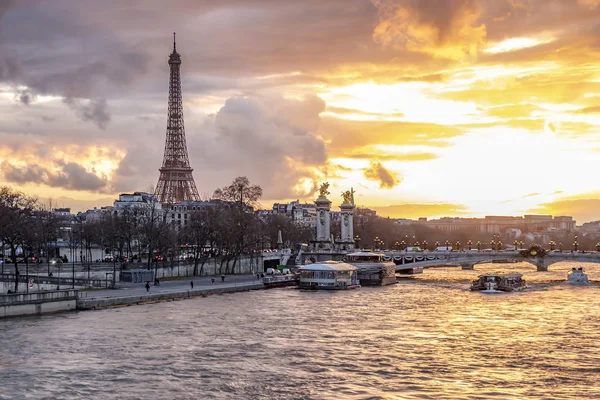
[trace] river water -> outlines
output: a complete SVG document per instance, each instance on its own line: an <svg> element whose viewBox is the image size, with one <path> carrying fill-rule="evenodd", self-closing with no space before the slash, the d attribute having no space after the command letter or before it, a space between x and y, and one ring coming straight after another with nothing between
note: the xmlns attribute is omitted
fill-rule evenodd
<svg viewBox="0 0 600 400"><path fill-rule="evenodd" d="M551 273L536 272L530 264L476 266L478 271L462 271L456 268L430 270L392 286L333 292L304 292L288 288L225 295L124 308L4 320L0 321L0 398L195 399L541 399L581 399L600 398L600 285L573 286L563 282L570 264L551 265ZM531 286L524 292L508 294L489 294L468 291L469 281L483 271L502 269L522 271ZM600 266L585 265L591 279L600 281Z"/></svg>

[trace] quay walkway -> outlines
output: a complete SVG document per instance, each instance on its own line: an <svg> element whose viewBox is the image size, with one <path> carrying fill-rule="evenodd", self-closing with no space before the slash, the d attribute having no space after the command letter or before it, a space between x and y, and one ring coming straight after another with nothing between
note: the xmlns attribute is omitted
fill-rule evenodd
<svg viewBox="0 0 600 400"><path fill-rule="evenodd" d="M262 279L257 279L256 275L227 275L223 283L220 277L196 277L183 280L161 281L159 286L155 286L151 283L150 290L146 292L145 283L133 283L127 284L121 283L117 289L85 291L80 291L77 303L77 310L98 309L177 300L198 297L202 297L213 294L218 294L263 289L265 288ZM194 281L194 288L189 284ZM210 280L214 278L214 283Z"/></svg>

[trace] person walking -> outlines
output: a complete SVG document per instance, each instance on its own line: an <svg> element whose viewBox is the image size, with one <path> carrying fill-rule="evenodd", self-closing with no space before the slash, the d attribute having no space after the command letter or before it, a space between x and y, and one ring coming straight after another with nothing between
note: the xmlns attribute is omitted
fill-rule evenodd
<svg viewBox="0 0 600 400"><path fill-rule="evenodd" d="M221 277L223 283L225 279L225 274L222 274Z"/></svg>
<svg viewBox="0 0 600 400"><path fill-rule="evenodd" d="M191 282L190 280L190 284L192 290L194 286L194 284L193 279Z"/></svg>
<svg viewBox="0 0 600 400"><path fill-rule="evenodd" d="M150 287L149 282L147 282L145 286L145 287L147 291L148 293L150 289Z"/></svg>
<svg viewBox="0 0 600 400"><path fill-rule="evenodd" d="M214 286L215 279L213 278L211 278L211 282Z"/></svg>

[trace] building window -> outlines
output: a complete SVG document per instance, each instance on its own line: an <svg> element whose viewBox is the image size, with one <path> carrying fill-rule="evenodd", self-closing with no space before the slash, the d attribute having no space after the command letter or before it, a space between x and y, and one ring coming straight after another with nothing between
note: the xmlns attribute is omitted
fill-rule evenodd
<svg viewBox="0 0 600 400"><path fill-rule="evenodd" d="M185 214L184 215L184 219L187 219L187 215L188 217L187 213Z"/></svg>
<svg viewBox="0 0 600 400"><path fill-rule="evenodd" d="M180 212L178 215L178 219L181 219L181 215Z"/></svg>
<svg viewBox="0 0 600 400"><path fill-rule="evenodd" d="M174 219L175 218L175 214L173 213L171 218Z"/></svg>

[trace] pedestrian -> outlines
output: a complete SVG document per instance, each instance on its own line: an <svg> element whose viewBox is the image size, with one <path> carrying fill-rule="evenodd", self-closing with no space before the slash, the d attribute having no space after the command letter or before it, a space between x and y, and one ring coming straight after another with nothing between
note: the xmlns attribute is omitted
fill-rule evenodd
<svg viewBox="0 0 600 400"><path fill-rule="evenodd" d="M150 289L149 281L148 281L145 286L145 287L147 291L148 293Z"/></svg>
<svg viewBox="0 0 600 400"><path fill-rule="evenodd" d="M261 279L260 278L260 274L258 273L255 275L257 276L257 280Z"/></svg>
<svg viewBox="0 0 600 400"><path fill-rule="evenodd" d="M213 278L211 278L211 282L214 286L215 279Z"/></svg>
<svg viewBox="0 0 600 400"><path fill-rule="evenodd" d="M193 289L194 285L193 279L191 282L190 280L191 289Z"/></svg>
<svg viewBox="0 0 600 400"><path fill-rule="evenodd" d="M225 275L223 273L221 276L222 281L223 283L225 279Z"/></svg>

